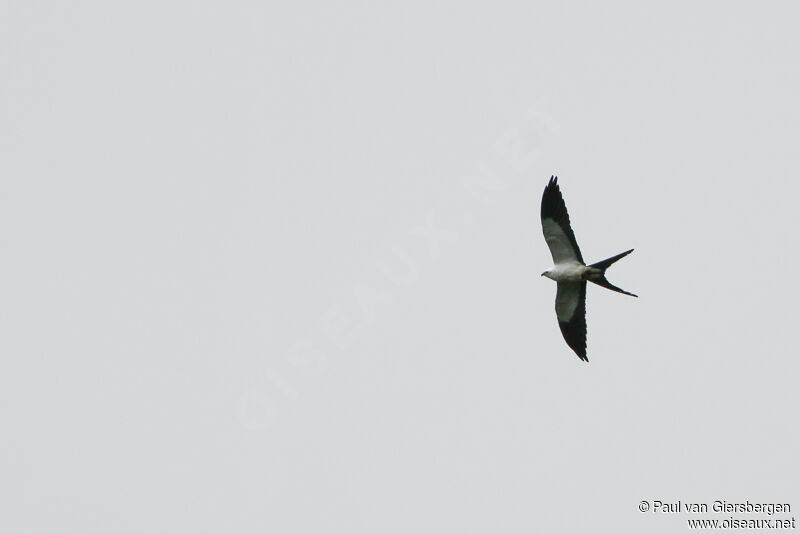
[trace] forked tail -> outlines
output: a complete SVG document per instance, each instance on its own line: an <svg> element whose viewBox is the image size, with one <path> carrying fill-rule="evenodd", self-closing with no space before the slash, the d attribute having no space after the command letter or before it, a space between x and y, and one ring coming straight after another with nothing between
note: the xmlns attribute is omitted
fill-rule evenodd
<svg viewBox="0 0 800 534"><path fill-rule="evenodd" d="M605 277L605 272L612 264L631 253L635 249L631 249L627 251L588 266L593 269L589 271L587 276L587 280L600 286L617 292L635 297L639 296L612 285Z"/></svg>

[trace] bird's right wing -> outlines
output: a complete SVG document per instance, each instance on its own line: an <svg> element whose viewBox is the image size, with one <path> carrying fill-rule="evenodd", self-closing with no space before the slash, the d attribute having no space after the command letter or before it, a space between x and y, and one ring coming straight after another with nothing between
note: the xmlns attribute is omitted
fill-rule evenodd
<svg viewBox="0 0 800 534"><path fill-rule="evenodd" d="M554 264L571 263L577 262L584 264L583 259L572 229L570 223L569 216L555 176L552 176L543 194L541 206L541 219L544 236L551 253Z"/></svg>
<svg viewBox="0 0 800 534"><path fill-rule="evenodd" d="M586 329L585 308L586 282L558 282L555 309L561 331L565 340L582 361L588 361L586 354Z"/></svg>

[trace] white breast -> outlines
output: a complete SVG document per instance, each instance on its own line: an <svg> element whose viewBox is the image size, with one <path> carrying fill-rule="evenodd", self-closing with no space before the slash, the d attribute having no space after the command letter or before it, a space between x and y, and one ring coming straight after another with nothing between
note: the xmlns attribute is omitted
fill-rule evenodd
<svg viewBox="0 0 800 534"><path fill-rule="evenodd" d="M549 277L556 281L572 282L583 280L582 276L587 268L586 266L576 262L570 262L568 263L561 263L554 266L550 271L550 276Z"/></svg>

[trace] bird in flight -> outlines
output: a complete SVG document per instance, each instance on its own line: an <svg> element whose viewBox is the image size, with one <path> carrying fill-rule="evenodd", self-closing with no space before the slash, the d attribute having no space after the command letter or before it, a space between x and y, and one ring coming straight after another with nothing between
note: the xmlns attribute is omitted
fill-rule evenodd
<svg viewBox="0 0 800 534"><path fill-rule="evenodd" d="M617 292L634 297L638 296L612 285L605 277L606 270L614 263L632 252L632 249L596 263L587 266L584 262L569 220L569 216L555 176L551 176L550 180L543 194L541 208L541 218L544 236L553 258L554 267L541 274L557 282L555 309L561 331L566 342L582 361L588 361L586 354L586 333L585 302L587 281Z"/></svg>

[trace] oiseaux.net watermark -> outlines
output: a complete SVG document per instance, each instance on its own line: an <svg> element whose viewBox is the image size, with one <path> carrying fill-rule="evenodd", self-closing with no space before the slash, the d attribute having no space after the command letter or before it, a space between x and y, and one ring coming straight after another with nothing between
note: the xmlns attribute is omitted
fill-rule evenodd
<svg viewBox="0 0 800 534"><path fill-rule="evenodd" d="M638 505L638 510L643 514L663 516L671 516L684 515L688 529L723 530L754 529L759 530L782 529L796 529L796 524L795 516L791 516L792 508L790 503L780 502L756 502L748 500L741 502L733 502L725 500L715 500L708 502L686 502L679 500L659 500L641 500Z"/></svg>
<svg viewBox="0 0 800 534"><path fill-rule="evenodd" d="M454 185L444 194L433 198L422 216L410 219L379 240L380 245L359 263L367 267L354 280L340 291L341 297L320 314L309 318L310 329L287 347L284 354L264 359L264 366L249 377L235 403L236 416L244 428L251 431L263 430L271 426L287 402L296 402L309 396L333 365L342 361L401 294L410 290L424 275L425 269L440 260L449 247L462 236L469 234L480 219L481 212L499 198L514 194L515 186L525 183L525 179L535 175L546 139L558 134L560 128L541 105L534 105L520 118L519 122L497 136L485 155L474 162L461 176L450 181ZM547 177L553 169L540 169L538 175Z"/></svg>

